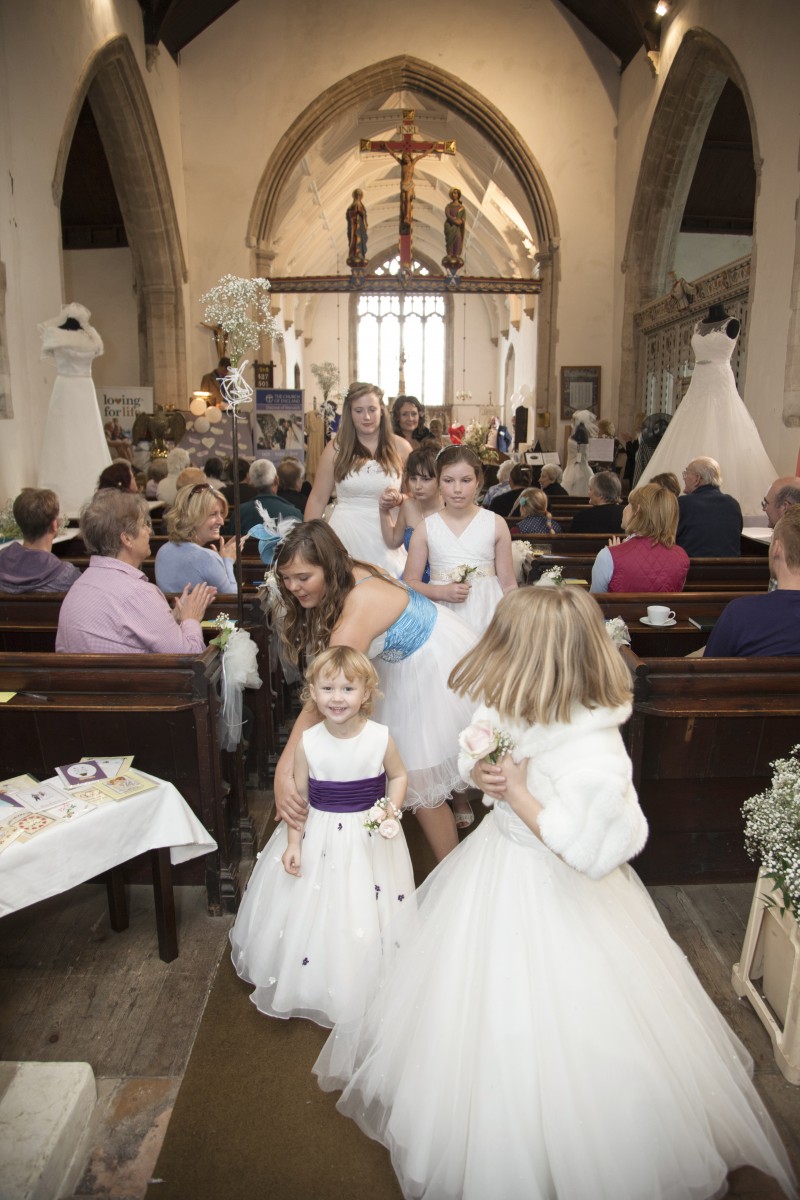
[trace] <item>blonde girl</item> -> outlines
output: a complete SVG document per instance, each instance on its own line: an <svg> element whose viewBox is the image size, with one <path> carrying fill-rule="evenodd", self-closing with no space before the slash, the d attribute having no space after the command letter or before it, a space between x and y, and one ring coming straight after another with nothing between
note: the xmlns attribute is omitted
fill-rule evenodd
<svg viewBox="0 0 800 1200"><path fill-rule="evenodd" d="M451 446L440 451L436 461L436 472L443 508L419 524L412 535L404 579L413 589L452 609L479 634L485 630L502 595L517 587L512 558L510 534L505 520L475 503L484 478L478 455L469 446ZM423 582L425 566L430 562L430 583Z"/></svg>
<svg viewBox="0 0 800 1200"><path fill-rule="evenodd" d="M322 453L304 514L307 521L322 517L332 493L336 491L336 504L330 519L331 527L354 558L375 564L397 578L402 573L406 557L403 547L391 549L385 543L381 529L379 500L386 487L399 490L404 466L410 451L409 443L393 432L388 408L383 403L383 391L370 383L355 382L351 385L344 400L341 424L335 436Z"/></svg>
<svg viewBox="0 0 800 1200"><path fill-rule="evenodd" d="M431 874L417 894L418 920L359 1024L332 1033L314 1067L324 1089L344 1088L337 1108L389 1149L403 1195L434 1197L557 1197L562 1200L641 1200L645 1197L706 1198L723 1194L728 1172L746 1163L774 1177L788 1195L795 1195L791 1165L749 1077L753 1066L744 1048L709 999L627 861L641 849L647 833L620 730L630 713L629 673L604 628L600 609L589 595L577 588L522 589L503 598L484 639L458 664L449 681L481 704L461 739L461 769L487 790L490 810L479 828ZM486 760L499 733L513 746L494 766Z"/></svg>
<svg viewBox="0 0 800 1200"><path fill-rule="evenodd" d="M413 901L413 873L400 822L406 787L406 770L387 728L370 719L378 681L374 668L363 654L347 646L334 646L319 654L307 671L304 700L313 706L322 721L304 732L294 751L294 780L308 807L306 819L298 828L281 824L259 857L231 933L233 962L239 975L256 988L251 998L262 1013L279 1017L301 1016L327 1027L358 1014L381 969L384 932L389 922Z"/></svg>

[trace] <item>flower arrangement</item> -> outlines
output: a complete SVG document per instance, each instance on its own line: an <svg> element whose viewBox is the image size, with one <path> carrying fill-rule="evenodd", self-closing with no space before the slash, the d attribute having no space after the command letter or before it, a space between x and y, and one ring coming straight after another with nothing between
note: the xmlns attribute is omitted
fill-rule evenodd
<svg viewBox="0 0 800 1200"><path fill-rule="evenodd" d="M781 897L780 912L791 909L797 917L800 912L800 763L798 759L800 744L791 750L791 757L776 760L771 764L773 771L771 786L765 791L746 800L742 809L745 820L745 848L752 859L760 859L762 874L773 881L775 890ZM769 900L768 907L776 902Z"/></svg>
<svg viewBox="0 0 800 1200"><path fill-rule="evenodd" d="M217 646L224 651L231 636L236 631L236 622L229 617L227 613L220 613L213 621L213 626L219 631L216 637L210 640L209 644Z"/></svg>
<svg viewBox="0 0 800 1200"><path fill-rule="evenodd" d="M322 391L324 400L328 399L329 392L339 383L340 373L338 367L332 362L326 361L318 364L316 363L311 363L311 369Z"/></svg>
<svg viewBox="0 0 800 1200"><path fill-rule="evenodd" d="M467 582L470 575L474 573L477 569L477 565L461 564L452 571L451 576L452 582L461 583Z"/></svg>
<svg viewBox="0 0 800 1200"><path fill-rule="evenodd" d="M252 279L227 274L222 276L215 286L198 299L205 307L205 319L208 324L220 328L225 335L227 352L235 365L246 351L258 349L262 335L277 339L283 336L269 310L270 283L267 279L260 277Z"/></svg>
<svg viewBox="0 0 800 1200"><path fill-rule="evenodd" d="M0 511L0 540L8 540L22 538L22 532L13 515L13 500L9 499Z"/></svg>
<svg viewBox="0 0 800 1200"><path fill-rule="evenodd" d="M629 630L623 618L618 617L605 620L605 627L607 632L616 646L631 645L631 640Z"/></svg>
<svg viewBox="0 0 800 1200"><path fill-rule="evenodd" d="M563 577L562 572L562 568L559 564L545 570L537 582L537 586L562 586L566 585L566 581Z"/></svg>
<svg viewBox="0 0 800 1200"><path fill-rule="evenodd" d="M364 823L364 828L371 833L377 831L382 838L391 839L397 836L400 831L400 822L402 818L402 813L387 797L379 799L368 811Z"/></svg>
<svg viewBox="0 0 800 1200"><path fill-rule="evenodd" d="M497 463L501 460L498 452L487 445L489 426L473 420L467 427L462 444L468 445L475 451L482 462L487 463Z"/></svg>

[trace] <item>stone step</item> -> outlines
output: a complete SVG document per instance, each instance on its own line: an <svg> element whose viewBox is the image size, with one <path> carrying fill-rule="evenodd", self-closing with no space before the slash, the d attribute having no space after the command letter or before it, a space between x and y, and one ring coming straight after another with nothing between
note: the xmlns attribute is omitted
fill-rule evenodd
<svg viewBox="0 0 800 1200"><path fill-rule="evenodd" d="M92 1068L85 1063L4 1062L0 1064L0 1162L2 1166L2 1200L54 1200L72 1193L82 1166L82 1139L98 1097Z"/></svg>

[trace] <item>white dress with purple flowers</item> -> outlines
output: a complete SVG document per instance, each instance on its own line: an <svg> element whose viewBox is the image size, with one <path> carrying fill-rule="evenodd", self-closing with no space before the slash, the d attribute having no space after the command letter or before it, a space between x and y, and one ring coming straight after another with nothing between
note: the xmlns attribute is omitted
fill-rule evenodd
<svg viewBox="0 0 800 1200"><path fill-rule="evenodd" d="M360 1014L365 998L374 990L385 958L394 947L384 936L390 921L414 903L413 871L403 833L390 840L363 828L367 809L387 792L383 764L389 736L388 727L369 720L355 737L343 740L330 734L322 722L303 733L303 746L309 768L309 811L302 842L300 878L286 874L281 859L287 847L287 828L283 821L259 856L231 932L232 960L239 976L256 988L250 998L262 1013L281 1018L304 1017L326 1027Z"/></svg>

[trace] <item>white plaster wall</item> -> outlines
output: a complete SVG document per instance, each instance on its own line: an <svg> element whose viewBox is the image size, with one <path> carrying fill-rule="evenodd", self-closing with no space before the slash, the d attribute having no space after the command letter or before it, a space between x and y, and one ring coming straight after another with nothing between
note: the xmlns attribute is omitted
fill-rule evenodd
<svg viewBox="0 0 800 1200"><path fill-rule="evenodd" d="M63 253L64 293L67 299L83 303L92 312L92 323L103 340L105 353L93 363L93 376L96 385L139 386L140 382L138 328L131 253L127 247L114 249L69 251Z"/></svg>
<svg viewBox="0 0 800 1200"><path fill-rule="evenodd" d="M56 4L49 0L0 0L0 146L3 169L0 173L0 246L7 270L7 329L15 419L0 423L0 500L15 494L23 486L35 483L40 444L54 375L52 363L40 361L37 323L55 315L64 299L59 212L51 192L57 156L68 110L78 83L97 49L113 36L128 36L150 97L161 136L166 145L180 218L182 206L180 131L177 109L177 67L162 53L153 72L145 71L141 10L136 0L74 0Z"/></svg>
<svg viewBox="0 0 800 1200"><path fill-rule="evenodd" d="M673 268L677 277L691 281L750 254L752 250L752 237L739 235L681 233L678 237Z"/></svg>
<svg viewBox="0 0 800 1200"><path fill-rule="evenodd" d="M763 0L757 5L731 4L725 0L684 0L664 23L658 77L653 77L642 52L622 76L619 122L619 163L616 200L617 262L622 263L639 165L656 102L683 38L692 28L704 28L726 46L741 71L752 106L755 150L762 160L755 211L755 271L744 396L769 455L780 474L793 474L800 444L800 431L783 427L782 409L793 261L789 247L794 247L800 179L797 150L800 146L800 105L782 102L781 97L797 96L797 59L800 52L800 6L793 0ZM620 346L624 278L618 273L615 288L615 346ZM614 375L618 387L620 362L616 353Z"/></svg>
<svg viewBox="0 0 800 1200"><path fill-rule="evenodd" d="M244 238L252 202L264 166L285 130L323 90L358 69L402 51L441 66L485 94L513 124L538 160L552 192L560 224L562 249L558 321L560 362L601 362L608 371L611 365L611 310L608 302L613 259L615 136L618 77L613 57L551 0L502 7L489 14L481 0L464 0L456 22L447 7L408 0L400 23L391 0L375 0L367 6L346 0L334 7L316 0L302 0L266 12L259 0L242 0L181 53L181 94L193 299L225 272L245 273L250 261ZM219 42L236 70L219 71ZM195 337L192 355L203 355L203 336Z"/></svg>

